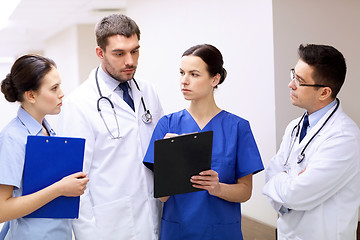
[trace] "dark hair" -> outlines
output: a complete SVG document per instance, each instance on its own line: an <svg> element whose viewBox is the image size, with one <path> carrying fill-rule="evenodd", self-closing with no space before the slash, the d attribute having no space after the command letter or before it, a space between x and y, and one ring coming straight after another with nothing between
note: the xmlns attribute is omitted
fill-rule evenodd
<svg viewBox="0 0 360 240"><path fill-rule="evenodd" d="M108 43L108 37L115 35L122 35L128 38L135 34L137 35L138 40L140 40L140 31L138 25L129 17L122 14L113 14L103 18L95 27L96 40L98 45L101 49L105 50L106 46Z"/></svg>
<svg viewBox="0 0 360 240"><path fill-rule="evenodd" d="M182 56L190 56L188 55L200 57L207 65L207 69L211 77L212 77L219 73L221 77L218 85L222 83L225 79L227 74L226 70L223 67L223 58L221 52L215 47L211 45L207 44L200 44L202 45L197 45L190 48L184 52Z"/></svg>
<svg viewBox="0 0 360 240"><path fill-rule="evenodd" d="M12 66L11 71L1 83L1 91L5 96L6 100L10 102L23 101L23 94L27 91L32 90L36 91L40 88L42 78L54 67L56 68L56 64L53 60L37 55L24 55L16 60Z"/></svg>
<svg viewBox="0 0 360 240"><path fill-rule="evenodd" d="M314 68L313 78L316 84L325 85L330 87L332 91L332 97L335 98L339 92L345 80L346 72L346 65L344 57L338 50L331 46L310 44L306 45L301 44L299 47L298 52L300 59L306 63Z"/></svg>

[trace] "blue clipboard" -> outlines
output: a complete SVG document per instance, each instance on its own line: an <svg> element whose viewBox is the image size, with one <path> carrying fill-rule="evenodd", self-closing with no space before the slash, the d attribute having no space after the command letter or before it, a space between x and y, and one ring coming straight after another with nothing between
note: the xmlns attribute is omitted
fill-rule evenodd
<svg viewBox="0 0 360 240"><path fill-rule="evenodd" d="M28 136L26 146L24 170L23 181L23 195L27 195L38 191L60 180L64 177L74 173L82 171L83 165L85 143L85 139L81 138L71 138L48 136ZM79 205L80 197L68 197L62 196L57 198L25 217L30 218L64 218L71 219L78 218L79 212Z"/></svg>

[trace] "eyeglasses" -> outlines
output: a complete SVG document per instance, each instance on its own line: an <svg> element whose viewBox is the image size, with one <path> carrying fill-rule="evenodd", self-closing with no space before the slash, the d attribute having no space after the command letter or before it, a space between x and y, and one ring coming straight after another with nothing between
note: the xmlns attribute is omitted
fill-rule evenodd
<svg viewBox="0 0 360 240"><path fill-rule="evenodd" d="M291 69L290 71L290 75L291 81L292 79L295 83L296 87L302 86L315 87L328 87L328 86L317 84L306 84L300 83L297 75L296 74L294 69Z"/></svg>

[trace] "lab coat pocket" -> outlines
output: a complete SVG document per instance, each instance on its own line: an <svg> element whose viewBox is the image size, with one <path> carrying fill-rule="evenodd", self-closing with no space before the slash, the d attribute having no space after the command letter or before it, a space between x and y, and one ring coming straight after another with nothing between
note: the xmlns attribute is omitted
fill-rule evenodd
<svg viewBox="0 0 360 240"><path fill-rule="evenodd" d="M107 240L118 239L135 239L135 226L133 216L133 211L130 197L124 197L124 198L104 204L98 205L93 207L96 224L100 234L103 238Z"/></svg>

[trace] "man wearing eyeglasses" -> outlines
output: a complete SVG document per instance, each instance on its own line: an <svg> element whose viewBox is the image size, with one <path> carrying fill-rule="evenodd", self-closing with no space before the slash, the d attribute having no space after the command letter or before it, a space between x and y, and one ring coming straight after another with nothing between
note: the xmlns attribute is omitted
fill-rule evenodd
<svg viewBox="0 0 360 240"><path fill-rule="evenodd" d="M360 201L360 132L358 127L343 111L339 101L336 97L344 82L346 71L346 64L343 55L333 47L329 46L309 44L310 45L300 45L298 51L300 58L295 67L290 71L291 79L289 84L291 101L293 105L305 109L304 115L292 121L287 127L280 148L266 169L266 183L262 192L270 198L270 203L279 214L277 225L278 239L329 240L356 239L356 233L358 218L358 209Z"/></svg>

